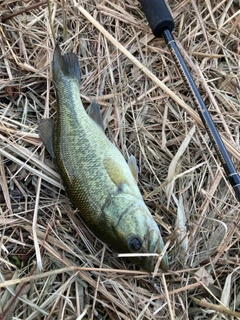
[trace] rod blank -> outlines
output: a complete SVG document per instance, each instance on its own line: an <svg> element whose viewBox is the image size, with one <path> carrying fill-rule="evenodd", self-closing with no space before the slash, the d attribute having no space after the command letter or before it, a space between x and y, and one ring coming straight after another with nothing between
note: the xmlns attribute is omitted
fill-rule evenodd
<svg viewBox="0 0 240 320"><path fill-rule="evenodd" d="M227 151L225 146L220 136L204 102L198 90L186 65L171 33L174 28L174 20L168 7L164 0L139 0L142 6L143 11L145 14L153 33L157 37L163 37L171 52L174 60L180 72L182 77L186 84L196 105L199 114L206 129L213 144L224 169L227 177L235 192L236 197L240 202L240 178Z"/></svg>

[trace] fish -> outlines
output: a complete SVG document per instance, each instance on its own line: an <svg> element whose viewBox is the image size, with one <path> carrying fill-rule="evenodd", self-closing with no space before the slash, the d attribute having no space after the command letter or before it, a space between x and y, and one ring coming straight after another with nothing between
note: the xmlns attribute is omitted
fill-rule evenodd
<svg viewBox="0 0 240 320"><path fill-rule="evenodd" d="M81 73L77 55L71 52L66 53L62 55L59 44L56 44L53 56L52 67L52 74L57 100L57 121L50 119L43 119L39 121L38 130L40 138L56 164L68 195L74 207L78 209L81 217L95 236L119 253L135 253L129 259L135 264L149 272L153 272L158 256L164 248L164 243L158 226L146 205L141 194L137 184L137 168L135 156L131 156L128 164L119 150L107 137L104 132L100 108L97 102L93 100L87 113L82 103L80 95L80 87ZM164 254L161 261L160 268L165 271L168 269L168 256Z"/></svg>

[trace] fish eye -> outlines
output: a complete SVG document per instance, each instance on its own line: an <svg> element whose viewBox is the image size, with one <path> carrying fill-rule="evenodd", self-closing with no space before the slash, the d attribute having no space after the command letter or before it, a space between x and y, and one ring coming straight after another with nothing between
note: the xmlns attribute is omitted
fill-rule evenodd
<svg viewBox="0 0 240 320"><path fill-rule="evenodd" d="M135 236L131 236L128 240L128 246L130 250L130 251L134 252L138 252L141 248L142 246L142 242L140 238L138 236L134 235Z"/></svg>

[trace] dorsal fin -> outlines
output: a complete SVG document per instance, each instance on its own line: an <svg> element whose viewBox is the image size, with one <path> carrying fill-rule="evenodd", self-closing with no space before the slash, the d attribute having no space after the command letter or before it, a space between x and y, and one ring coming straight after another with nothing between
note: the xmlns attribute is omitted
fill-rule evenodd
<svg viewBox="0 0 240 320"><path fill-rule="evenodd" d="M63 73L66 76L70 76L74 77L80 82L81 78L80 67L79 62L77 56L73 53L70 52L63 55L61 53L60 47L58 43L57 42L54 52L52 65L53 77L54 81L56 82Z"/></svg>

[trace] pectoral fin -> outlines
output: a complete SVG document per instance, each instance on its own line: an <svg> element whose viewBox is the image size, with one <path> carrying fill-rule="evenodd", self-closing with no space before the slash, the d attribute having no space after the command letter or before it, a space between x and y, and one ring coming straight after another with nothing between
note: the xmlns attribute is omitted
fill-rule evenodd
<svg viewBox="0 0 240 320"><path fill-rule="evenodd" d="M51 119L43 119L39 121L38 126L38 132L39 136L46 148L50 155L54 158L53 140L54 134L54 128L55 124L53 120Z"/></svg>
<svg viewBox="0 0 240 320"><path fill-rule="evenodd" d="M128 184L127 181L126 177L124 175L120 165L116 162L114 161L110 158L106 158L104 161L104 166L109 176L116 186L119 188L123 185L126 184Z"/></svg>
<svg viewBox="0 0 240 320"><path fill-rule="evenodd" d="M96 101L95 99L94 99L89 106L87 110L87 112L90 117L95 123L99 125L99 126L104 132L104 129L102 117L99 105Z"/></svg>
<svg viewBox="0 0 240 320"><path fill-rule="evenodd" d="M136 182L138 182L138 168L135 156L131 155L128 159L128 164L131 172Z"/></svg>

